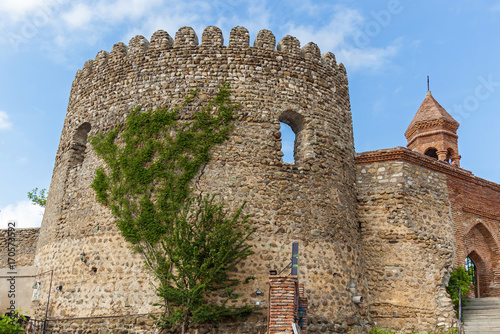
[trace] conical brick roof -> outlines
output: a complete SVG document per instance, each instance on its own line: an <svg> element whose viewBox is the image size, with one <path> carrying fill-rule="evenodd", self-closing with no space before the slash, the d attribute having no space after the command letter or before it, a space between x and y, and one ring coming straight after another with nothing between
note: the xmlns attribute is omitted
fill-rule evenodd
<svg viewBox="0 0 500 334"><path fill-rule="evenodd" d="M458 127L459 123L435 100L430 91L428 91L425 98L416 113L407 130L408 133L417 123L424 122L428 122L438 120L444 120L449 122Z"/></svg>

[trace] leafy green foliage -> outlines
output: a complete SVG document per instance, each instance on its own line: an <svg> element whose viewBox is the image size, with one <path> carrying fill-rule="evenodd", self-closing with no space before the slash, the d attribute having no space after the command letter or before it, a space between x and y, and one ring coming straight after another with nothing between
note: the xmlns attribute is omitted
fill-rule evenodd
<svg viewBox="0 0 500 334"><path fill-rule="evenodd" d="M179 107L144 111L139 107L132 111L124 124L107 133L89 139L96 152L106 163L106 167L97 169L92 186L100 203L108 206L116 217L118 226L123 235L144 258L146 265L158 280L157 293L166 311L160 320L161 325L181 325L183 334L190 322L219 321L222 317L241 314L250 311L249 307L237 308L234 302L238 296L232 289L241 282L229 277L229 273L240 261L253 253L246 242L252 232L245 217L241 217L242 206L231 218L227 218L223 210L223 203L218 203L210 196L196 200L191 197L191 186L193 179L210 159L210 149L227 139L232 127L233 112L238 106L230 101L229 85L224 83L214 98L202 106L195 104L196 90L191 91ZM222 289L225 297L217 303L210 302L210 295Z"/></svg>
<svg viewBox="0 0 500 334"><path fill-rule="evenodd" d="M179 114L182 109L187 109L197 94L196 90L192 91L181 106L169 110L165 108L143 112L139 106L128 117L125 125L116 128L105 136L101 134L90 139L97 154L103 158L110 172L106 173L104 168L98 168L92 186L96 192L98 201L109 206L113 213L118 219L118 226L127 240L134 244L144 241L154 244L159 241L159 237L167 232L169 223L173 221L190 192L190 183L201 167L209 161L211 147L226 140L231 127L230 122L236 105L231 103L229 85L224 83L214 99L208 102L206 106L195 112L191 121L180 121Z"/></svg>
<svg viewBox="0 0 500 334"><path fill-rule="evenodd" d="M473 282L473 277L461 266L456 267L451 273L449 283L446 289L452 300L454 306L458 309L459 301L459 287L461 288L461 292L463 304L461 305L465 305L468 301L464 299L470 290L472 282Z"/></svg>
<svg viewBox="0 0 500 334"><path fill-rule="evenodd" d="M16 316L20 317L24 319L24 317L17 312L19 311L15 311L14 316L4 315L5 316L0 316L0 334L12 334L23 333L25 332L21 325L16 317Z"/></svg>
<svg viewBox="0 0 500 334"><path fill-rule="evenodd" d="M370 334L392 334L395 333L391 330L386 329L377 327L375 326L376 327L372 327L369 333Z"/></svg>
<svg viewBox="0 0 500 334"><path fill-rule="evenodd" d="M38 188L35 188L31 191L30 191L27 193L28 199L32 201L32 204L37 205L44 207L46 206L46 199L47 201L46 194L47 192L45 188L43 190L42 188L39 194L38 193Z"/></svg>
<svg viewBox="0 0 500 334"><path fill-rule="evenodd" d="M190 316L192 321L197 323L211 321L218 322L224 317L245 314L253 310L250 306L236 308L234 303L228 307L227 303L238 298L233 289L241 282L237 279L230 278L229 273L234 268L244 259L253 253L250 246L245 242L253 232L245 217L239 222L243 206L238 210L232 218L228 219L224 213L222 203L215 203L213 197L203 199L198 208L194 209L193 200L189 200L182 213L177 216L172 231L161 240L161 245L163 252L166 256L162 258L161 265L164 269L175 267L175 271L162 270L161 274L166 273L165 283L158 290L158 295L164 299L170 302L168 306L169 314L163 321L168 324L182 323L186 314ZM220 305L206 298L213 295L221 289L225 298Z"/></svg>

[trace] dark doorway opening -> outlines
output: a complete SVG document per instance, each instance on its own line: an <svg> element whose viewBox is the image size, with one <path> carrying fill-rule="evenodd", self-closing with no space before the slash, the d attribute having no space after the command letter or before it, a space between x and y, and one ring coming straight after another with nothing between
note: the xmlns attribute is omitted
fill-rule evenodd
<svg viewBox="0 0 500 334"><path fill-rule="evenodd" d="M432 148L428 148L425 152L424 154L433 158L438 159L437 150L438 149Z"/></svg>
<svg viewBox="0 0 500 334"><path fill-rule="evenodd" d="M480 298L479 289L479 283L478 272L475 264L473 260L468 257L465 260L465 269L468 273L469 275L473 277L473 278L472 282L474 287L473 289L473 293L475 298Z"/></svg>

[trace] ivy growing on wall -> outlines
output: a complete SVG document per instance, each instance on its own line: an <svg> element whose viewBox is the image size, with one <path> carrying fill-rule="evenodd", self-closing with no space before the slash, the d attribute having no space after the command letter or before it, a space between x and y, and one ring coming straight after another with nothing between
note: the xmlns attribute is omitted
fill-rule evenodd
<svg viewBox="0 0 500 334"><path fill-rule="evenodd" d="M231 217L225 216L222 203L216 201L212 195L197 200L191 196L193 180L203 166L209 162L211 149L226 140L232 128L233 111L239 106L231 102L229 85L224 83L214 98L202 105L198 103L197 90L192 90L179 107L143 111L139 106L131 112L124 124L107 133L89 138L94 149L107 165L97 169L92 186L99 202L110 208L123 235L144 258L147 266L158 280L157 294L165 308L165 312L159 323L163 325L179 325L183 334L190 323L218 320L225 316L249 312L251 307L235 308L235 304L227 304L227 300L235 300L238 296L232 291L240 280L229 278L229 271L243 259L253 253L246 241L253 232L246 218L241 216L242 207ZM218 290L225 290L226 300L219 303L211 303L209 296Z"/></svg>

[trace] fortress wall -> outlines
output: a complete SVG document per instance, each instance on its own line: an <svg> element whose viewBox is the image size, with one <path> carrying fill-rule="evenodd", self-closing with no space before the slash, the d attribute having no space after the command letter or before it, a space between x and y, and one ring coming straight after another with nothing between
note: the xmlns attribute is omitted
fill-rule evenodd
<svg viewBox="0 0 500 334"><path fill-rule="evenodd" d="M31 312L31 301L37 268L33 265L34 261L37 242L40 230L39 228L14 228L10 230L6 229L0 229L0 315L11 311L10 306L14 305L15 309L22 309L23 312Z"/></svg>
<svg viewBox="0 0 500 334"><path fill-rule="evenodd" d="M500 297L500 185L469 175L456 174L448 177L448 185L454 225L454 232L456 243L456 254L454 266L464 266L467 255L475 262L478 272L479 297Z"/></svg>
<svg viewBox="0 0 500 334"><path fill-rule="evenodd" d="M358 154L357 178L359 210L359 220L365 253L366 272L370 294L370 316L379 326L396 329L407 330L415 328L419 330L432 330L439 326L449 327L452 323L454 315L450 299L445 290L452 267L453 254L452 223L445 175L404 161L362 161L363 154Z"/></svg>
<svg viewBox="0 0 500 334"><path fill-rule="evenodd" d="M14 238L12 241L15 245L15 254L14 259L17 266L32 266L34 261L36 248L40 230L39 228L15 228L11 232L10 236ZM9 241L9 230L7 229L0 229L0 268L8 268L8 251L7 249Z"/></svg>
<svg viewBox="0 0 500 334"><path fill-rule="evenodd" d="M149 315L124 315L126 316L83 318L70 318L54 320L50 320L47 324L47 329L54 333L64 334L85 333L102 333L106 334L123 333L151 333L155 322ZM246 334L267 333L266 321L263 315L259 314L254 314L242 320L238 320L217 325L207 324L194 325L187 330L187 334L211 333L230 334L238 333L239 334Z"/></svg>
<svg viewBox="0 0 500 334"><path fill-rule="evenodd" d="M133 37L128 47L120 43L115 45L109 54L102 51L78 72L73 83L57 155L38 248L36 262L42 272L53 268L56 285L63 285L62 291L52 294L48 318L60 318L145 313L155 311L152 305L156 300L148 274L144 272L141 258L132 254L117 229L109 210L96 202L91 185L95 168L102 164L85 140L86 136L108 131L125 120L126 115L138 104L146 108L178 104L191 88L198 87L200 103L211 97L223 81L231 83L233 101L241 104L230 138L214 150L212 161L203 169L194 185L196 193L219 194L231 212L247 201L244 213L248 214L257 231L252 239L255 252L238 271L238 275L254 275L256 280L243 287L243 302L267 306L268 276L270 268L280 270L290 262L292 242L300 242L299 279L305 284L309 305L310 330L323 331L344 328L347 317L361 319L367 316L367 305L356 306L350 301L353 293L367 296L361 257L360 237L356 219L354 150L347 78L345 69L330 52L322 55L314 43L301 47L297 39L286 35L275 48L275 38L270 31L260 31L253 46L249 46L248 30L239 26L232 30L228 46L223 45L220 29L209 26L203 33L201 46L192 28L183 27L177 33L174 40L164 32L156 32L149 43L143 36ZM295 164L287 164L282 162L280 120L290 125L297 134ZM43 283L38 311L44 310L48 290ZM83 250L87 255L87 262L82 262L79 255ZM262 297L255 295L256 290L264 291Z"/></svg>

